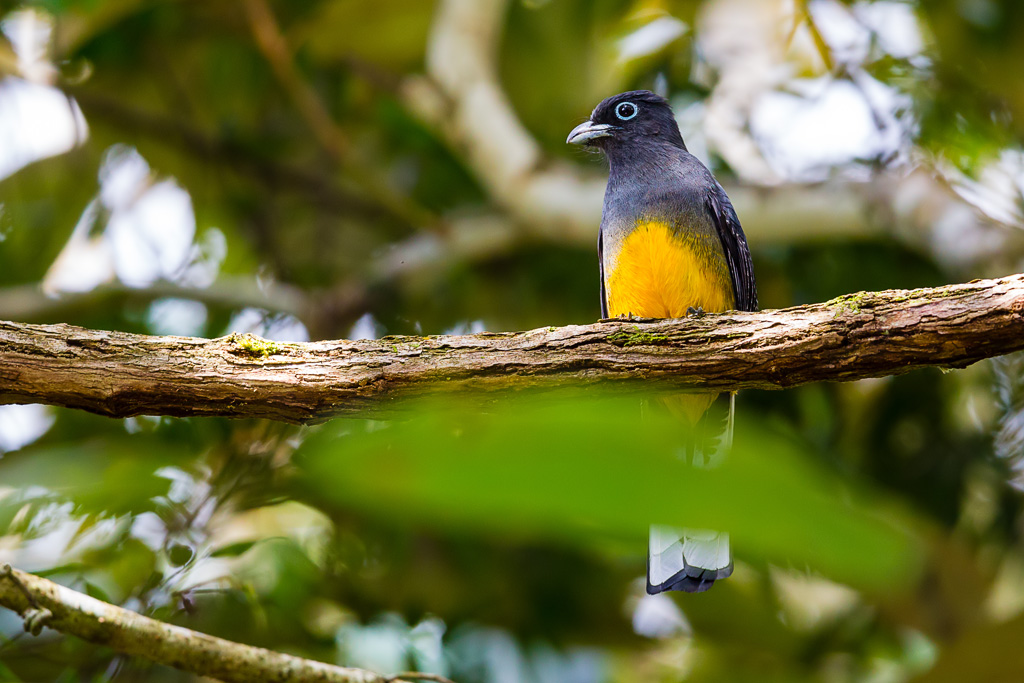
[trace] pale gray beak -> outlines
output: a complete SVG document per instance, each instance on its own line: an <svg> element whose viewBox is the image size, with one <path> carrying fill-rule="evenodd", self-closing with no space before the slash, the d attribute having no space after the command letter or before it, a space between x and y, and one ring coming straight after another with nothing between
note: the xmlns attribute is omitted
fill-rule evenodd
<svg viewBox="0 0 1024 683"><path fill-rule="evenodd" d="M567 144L583 145L592 140L603 137L609 137L613 136L614 132L618 127L607 124L597 124L591 121L586 121L573 129L566 140Z"/></svg>

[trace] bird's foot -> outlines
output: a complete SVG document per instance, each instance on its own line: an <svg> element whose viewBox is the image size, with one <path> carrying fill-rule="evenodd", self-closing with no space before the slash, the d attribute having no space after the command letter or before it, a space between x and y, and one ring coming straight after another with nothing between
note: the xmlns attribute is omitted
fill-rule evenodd
<svg viewBox="0 0 1024 683"><path fill-rule="evenodd" d="M700 318L705 317L706 313L702 307L688 307L686 314L687 317L693 317Z"/></svg>

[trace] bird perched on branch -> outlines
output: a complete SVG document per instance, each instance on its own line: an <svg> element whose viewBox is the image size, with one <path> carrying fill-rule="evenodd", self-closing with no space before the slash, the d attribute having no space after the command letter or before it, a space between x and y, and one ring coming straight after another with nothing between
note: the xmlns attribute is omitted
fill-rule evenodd
<svg viewBox="0 0 1024 683"><path fill-rule="evenodd" d="M654 93L640 90L620 94L603 100L593 111L589 120L573 129L566 142L597 148L606 154L611 171L605 195L598 247L599 251L602 313L604 317L636 316L654 318L678 318L690 314L734 309L752 311L758 307L752 263L746 240L730 200L708 169L688 152L668 102ZM648 560L647 591L652 594L670 590L700 592L733 573L728 534L711 531L652 527ZM690 394L664 398L667 407L692 427L691 455L706 453L731 440L734 395L730 395L727 423L723 431L702 429L716 394Z"/></svg>

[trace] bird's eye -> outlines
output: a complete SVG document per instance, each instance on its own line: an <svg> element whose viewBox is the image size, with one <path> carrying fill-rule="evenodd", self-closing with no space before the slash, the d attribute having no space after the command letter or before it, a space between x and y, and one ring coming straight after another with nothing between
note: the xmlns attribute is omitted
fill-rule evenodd
<svg viewBox="0 0 1024 683"><path fill-rule="evenodd" d="M622 102L616 106L615 111L616 116L621 120L626 121L635 117L638 112L638 106L631 102Z"/></svg>

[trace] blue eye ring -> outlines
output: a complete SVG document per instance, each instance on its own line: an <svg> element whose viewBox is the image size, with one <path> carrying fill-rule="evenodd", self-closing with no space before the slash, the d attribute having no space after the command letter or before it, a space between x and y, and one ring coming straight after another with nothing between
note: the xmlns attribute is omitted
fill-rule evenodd
<svg viewBox="0 0 1024 683"><path fill-rule="evenodd" d="M638 106L632 102L627 101L617 104L614 111L617 118L621 120L626 121L633 119L638 114L639 110Z"/></svg>

